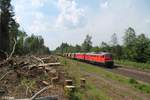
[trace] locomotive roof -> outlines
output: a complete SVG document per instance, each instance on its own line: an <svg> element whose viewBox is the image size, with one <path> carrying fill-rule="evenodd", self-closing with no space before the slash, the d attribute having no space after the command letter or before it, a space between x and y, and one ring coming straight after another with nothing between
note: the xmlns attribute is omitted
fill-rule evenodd
<svg viewBox="0 0 150 100"><path fill-rule="evenodd" d="M105 55L110 54L112 53L106 52L97 52L99 53L93 52L89 52L91 53L75 53L78 54L82 54L95 55Z"/></svg>
<svg viewBox="0 0 150 100"><path fill-rule="evenodd" d="M112 53L106 52L101 52L95 53L91 52L93 53L87 53L85 54L94 55L105 55L110 54Z"/></svg>

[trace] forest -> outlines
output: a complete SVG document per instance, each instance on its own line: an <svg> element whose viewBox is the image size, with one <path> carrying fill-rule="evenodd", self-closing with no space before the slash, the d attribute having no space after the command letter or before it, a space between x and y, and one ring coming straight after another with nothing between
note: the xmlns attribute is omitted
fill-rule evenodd
<svg viewBox="0 0 150 100"><path fill-rule="evenodd" d="M114 58L119 60L123 59L131 61L146 63L150 63L150 38L146 37L144 33L137 35L134 29L135 28L129 27L130 28L126 29L123 37L123 44L119 44L118 41L117 35L116 33L112 34L110 41L110 43L103 42L98 46L93 46L92 43L92 36L88 35L86 37L84 41L81 45L78 45L78 44L74 46L67 43L62 43L59 47L58 46L54 52L59 54L60 53L74 53L79 52L83 53L90 52L110 52L112 53Z"/></svg>
<svg viewBox="0 0 150 100"><path fill-rule="evenodd" d="M13 6L11 4L11 0L0 0L0 20L1 18L0 23L0 58L5 58L13 52L13 53L18 55L33 54L45 54L50 53L50 52L49 48L44 45L44 38L43 40L42 36L38 36L33 34L30 36L24 31L20 29L20 27L19 22L18 24L14 18L15 14L15 12L13 10Z"/></svg>

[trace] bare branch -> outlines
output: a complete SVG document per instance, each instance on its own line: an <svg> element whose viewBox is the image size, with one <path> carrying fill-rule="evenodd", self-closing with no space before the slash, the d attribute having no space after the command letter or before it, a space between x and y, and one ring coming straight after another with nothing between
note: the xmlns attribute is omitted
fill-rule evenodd
<svg viewBox="0 0 150 100"><path fill-rule="evenodd" d="M47 86L42 89L35 94L30 98L30 100L34 100L37 96L46 90L52 87L51 85L49 86Z"/></svg>
<svg viewBox="0 0 150 100"><path fill-rule="evenodd" d="M14 39L14 43L12 51L10 55L7 59L8 60L11 58L15 51L16 46L17 42L15 38Z"/></svg>
<svg viewBox="0 0 150 100"><path fill-rule="evenodd" d="M12 70L9 71L3 75L0 79L0 81L8 74L12 72Z"/></svg>

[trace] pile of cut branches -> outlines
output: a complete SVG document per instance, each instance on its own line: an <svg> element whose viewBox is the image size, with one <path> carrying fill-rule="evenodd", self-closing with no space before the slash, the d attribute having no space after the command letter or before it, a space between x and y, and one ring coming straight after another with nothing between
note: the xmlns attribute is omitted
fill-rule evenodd
<svg viewBox="0 0 150 100"><path fill-rule="evenodd" d="M52 96L57 95L59 99L60 98L65 98L63 91L63 83L62 79L66 76L62 77L61 72L63 72L64 71L60 68L61 66L61 65L56 57L49 55L51 56L43 56L25 55L27 56L23 56L9 57L8 59L1 61L0 66L0 85L1 83L0 90L0 97L2 97L6 99L6 97L23 98L27 98L30 100L32 100L38 96ZM38 92L41 91L43 92Z"/></svg>

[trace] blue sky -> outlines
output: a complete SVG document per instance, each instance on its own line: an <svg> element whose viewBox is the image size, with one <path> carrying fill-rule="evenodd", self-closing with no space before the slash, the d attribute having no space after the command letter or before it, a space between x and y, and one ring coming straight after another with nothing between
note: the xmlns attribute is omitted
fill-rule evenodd
<svg viewBox="0 0 150 100"><path fill-rule="evenodd" d="M137 35L144 32L147 37L150 37L150 0L12 0L12 5L14 6L15 14L16 14L15 18L20 24L22 29L28 33L29 36L33 33L37 35L42 35L45 41L45 44L52 50L59 46L62 42L66 42L73 45L82 43L86 35L89 34L92 36L93 45L100 45L101 42L104 41L109 43L111 36L113 33L117 33L118 39L120 43L121 43L125 30L130 26L134 28L137 34Z"/></svg>

